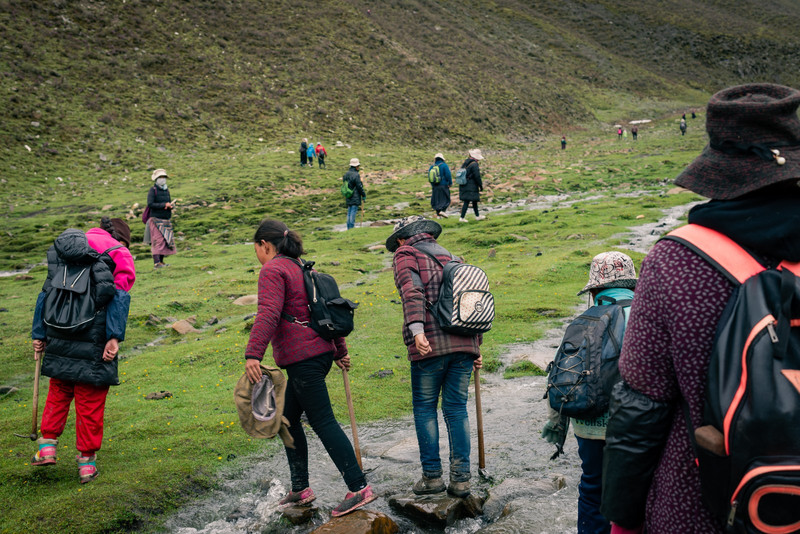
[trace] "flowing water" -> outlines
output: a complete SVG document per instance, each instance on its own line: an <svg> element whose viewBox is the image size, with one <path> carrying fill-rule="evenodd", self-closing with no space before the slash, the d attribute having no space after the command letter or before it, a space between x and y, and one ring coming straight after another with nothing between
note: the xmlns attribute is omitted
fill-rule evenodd
<svg viewBox="0 0 800 534"><path fill-rule="evenodd" d="M547 407L543 397L547 377L527 377L505 380L498 374L483 373L481 390L485 444L486 470L478 474L476 421L473 398L468 402L472 427L473 493L492 496L486 504L484 517L460 521L445 530L448 534L503 533L573 534L577 532L577 487L581 472L576 441L570 437L565 444L565 454L554 460L549 460L555 447L539 437L546 419ZM288 491L289 469L283 451L247 459L236 469L220 476L220 487L207 497L186 507L168 519L166 529L177 534L307 533L323 523L347 491L334 465L311 430L306 428L309 437L311 485L317 496L315 504L320 509L313 522L300 526L290 526L281 521L277 503ZM358 427L359 439L368 480L380 497L367 507L393 517L403 533L425 534L442 531L419 526L398 514L388 506L388 496L407 492L421 474L413 422L410 417L399 420L382 421ZM562 318L539 341L509 345L501 356L504 365L526 358L543 368L552 358L570 318ZM633 228L624 237L623 247L646 252L661 233L678 224L678 220L692 205L666 210L663 218L655 223ZM447 473L446 459L448 448L444 424L440 420L441 450Z"/></svg>

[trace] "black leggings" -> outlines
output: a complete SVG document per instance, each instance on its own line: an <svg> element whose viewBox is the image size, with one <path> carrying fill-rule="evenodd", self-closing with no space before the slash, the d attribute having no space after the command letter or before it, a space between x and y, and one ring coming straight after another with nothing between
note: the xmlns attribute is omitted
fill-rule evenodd
<svg viewBox="0 0 800 534"><path fill-rule="evenodd" d="M152 255L154 263L155 264L163 262L164 255L154 255L156 254Z"/></svg>
<svg viewBox="0 0 800 534"><path fill-rule="evenodd" d="M349 490L354 492L366 487L366 479L357 462L353 447L333 414L325 379L332 366L333 358L332 352L286 366L288 381L285 397L284 415L290 423L289 431L294 440L295 449L285 448L291 475L292 491L300 491L309 486L308 461L308 446L300 415L305 412L311 427L320 439L337 468L342 475Z"/></svg>
<svg viewBox="0 0 800 534"><path fill-rule="evenodd" d="M479 215L478 206L478 202L476 201L464 201L461 210L461 218L464 218L467 212L469 203L471 202L472 203L475 216L478 217Z"/></svg>

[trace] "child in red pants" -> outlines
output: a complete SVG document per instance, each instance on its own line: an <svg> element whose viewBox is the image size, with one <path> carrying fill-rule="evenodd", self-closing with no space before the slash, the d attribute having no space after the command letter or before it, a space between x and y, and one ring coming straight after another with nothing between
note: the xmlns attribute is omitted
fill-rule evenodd
<svg viewBox="0 0 800 534"><path fill-rule="evenodd" d="M35 358L43 357L42 374L51 377L41 423L42 437L38 439L38 449L31 462L35 467L56 464L57 439L64 431L71 403L75 400L76 422L76 445L80 454L77 458L81 483L89 482L97 476L96 453L102 446L105 401L110 385L118 385L117 358L119 343L124 337L130 301L129 291L135 280L134 260L127 248L130 242L130 230L125 220L103 217L100 226L84 233L78 230L67 230L58 237L48 253L48 275L38 299L34 315L32 334ZM48 291L53 291L58 276L67 277L67 264L89 265L96 309L102 310L95 314L90 324L78 333L66 333L45 322ZM101 262L104 254L113 260L114 270L96 266L98 254Z"/></svg>

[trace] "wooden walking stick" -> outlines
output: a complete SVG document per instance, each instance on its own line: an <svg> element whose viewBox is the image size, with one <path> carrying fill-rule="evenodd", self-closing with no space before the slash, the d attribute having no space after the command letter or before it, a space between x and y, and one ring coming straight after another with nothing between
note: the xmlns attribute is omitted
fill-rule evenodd
<svg viewBox="0 0 800 534"><path fill-rule="evenodd" d="M363 469L360 448L358 438L352 398L350 388L349 378L347 369L343 368L342 369L345 391L349 414L353 439L354 450L359 468Z"/></svg>
<svg viewBox="0 0 800 534"><path fill-rule="evenodd" d="M475 393L476 409L477 429L479 456L479 471L482 475L485 468L484 439L480 387L480 373L479 369L475 369L474 374Z"/></svg>
<svg viewBox="0 0 800 534"><path fill-rule="evenodd" d="M33 389L32 412L32 430L29 435L15 434L14 435L21 438L28 438L34 441L38 439L38 408L39 386L40 381L41 365L43 357L43 351L35 351L34 357L35 361L34 390Z"/></svg>

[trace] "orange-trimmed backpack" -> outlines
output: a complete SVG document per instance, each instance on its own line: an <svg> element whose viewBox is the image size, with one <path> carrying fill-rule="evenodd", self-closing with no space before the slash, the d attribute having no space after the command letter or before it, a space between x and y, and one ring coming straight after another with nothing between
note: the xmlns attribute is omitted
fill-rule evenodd
<svg viewBox="0 0 800 534"><path fill-rule="evenodd" d="M703 494L710 509L726 522L728 533L788 534L800 531L800 263L781 262L776 268L766 268L735 242L717 231L690 223L670 233L666 238L677 241L691 249L728 277L736 286L717 327L709 366L702 426L694 429L688 416L688 406L684 408L699 467Z"/></svg>

